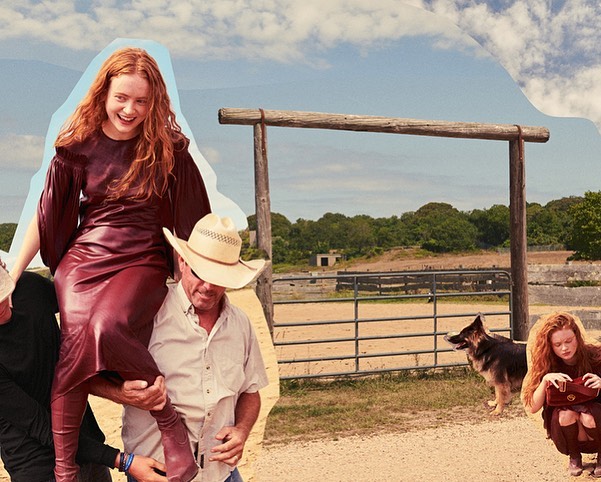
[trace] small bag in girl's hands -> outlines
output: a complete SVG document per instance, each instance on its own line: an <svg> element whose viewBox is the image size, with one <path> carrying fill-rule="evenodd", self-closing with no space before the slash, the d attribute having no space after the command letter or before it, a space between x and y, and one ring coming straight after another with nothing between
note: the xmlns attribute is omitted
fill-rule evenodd
<svg viewBox="0 0 601 482"><path fill-rule="evenodd" d="M585 403L589 401L593 400L599 396L600 389L596 389L584 386L584 381L581 376L571 382L567 381L557 381L559 388L556 388L551 382L546 388L546 404L549 406L567 406Z"/></svg>

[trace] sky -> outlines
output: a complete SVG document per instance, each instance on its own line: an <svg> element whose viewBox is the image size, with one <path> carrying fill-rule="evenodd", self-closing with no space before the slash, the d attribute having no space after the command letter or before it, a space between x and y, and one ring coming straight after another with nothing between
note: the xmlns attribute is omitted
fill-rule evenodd
<svg viewBox="0 0 601 482"><path fill-rule="evenodd" d="M58 0L52 1L0 0L0 222L19 222L20 233L31 216L45 172L44 164L54 140L53 114L69 104L84 73L114 41L149 40L166 49L181 110L179 115L198 149L193 154L207 178L215 178L220 213L231 215L240 227L254 210L254 181L252 127L218 124L218 108L230 107L327 112L405 118L545 126L551 131L549 143L526 145L527 201L544 204L551 200L598 190L601 116L600 5L595 1L520 0L516 1L437 0L425 1L371 0L221 0L217 2L149 0ZM447 139L414 136L268 127L267 132L272 211L284 214L289 220L317 219L327 212L388 217L417 209L429 201L447 202L464 211L508 203L508 142Z"/></svg>

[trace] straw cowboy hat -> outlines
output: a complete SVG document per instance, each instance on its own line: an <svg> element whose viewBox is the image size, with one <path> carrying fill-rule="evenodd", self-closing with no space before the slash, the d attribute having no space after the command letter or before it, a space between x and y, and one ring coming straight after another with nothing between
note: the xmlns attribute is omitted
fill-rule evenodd
<svg viewBox="0 0 601 482"><path fill-rule="evenodd" d="M15 288L15 284L13 280L10 276L8 272L0 264L0 302L2 302L12 293Z"/></svg>
<svg viewBox="0 0 601 482"><path fill-rule="evenodd" d="M168 229L163 228L164 234L171 245L197 275L203 280L219 286L235 289L241 288L248 284L261 272L265 265L265 260L241 261L240 256L242 241L231 218L227 217L222 218L213 213L209 213L197 222L187 241L177 238Z"/></svg>

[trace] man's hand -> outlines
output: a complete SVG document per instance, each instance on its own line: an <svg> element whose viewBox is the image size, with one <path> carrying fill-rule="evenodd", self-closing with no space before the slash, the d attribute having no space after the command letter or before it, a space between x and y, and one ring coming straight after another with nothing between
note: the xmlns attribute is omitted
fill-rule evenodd
<svg viewBox="0 0 601 482"><path fill-rule="evenodd" d="M155 380L153 385L148 386L147 382L140 380L130 380L124 381L120 388L120 393L119 397L122 404L130 405L143 410L161 410L165 405L167 398L165 380L163 376L158 376Z"/></svg>
<svg viewBox="0 0 601 482"><path fill-rule="evenodd" d="M147 382L142 380L133 380L121 382L114 379L110 379L100 375L96 375L90 379L90 394L108 399L116 403L130 405L143 410L161 410L165 405L167 398L165 380L163 376L158 376L150 387Z"/></svg>
<svg viewBox="0 0 601 482"><path fill-rule="evenodd" d="M128 472L133 478L139 482L166 482L168 479L164 476L158 474L154 469L158 469L163 472L167 471L165 465L151 458L140 455L134 455L134 458Z"/></svg>
<svg viewBox="0 0 601 482"><path fill-rule="evenodd" d="M227 464L233 467L236 466L242 457L245 444L249 434L247 430L237 427L227 426L229 427L224 427L217 433L215 438L222 441L222 444L216 446L211 449L212 453L217 454L210 457L208 461L219 461Z"/></svg>
<svg viewBox="0 0 601 482"><path fill-rule="evenodd" d="M216 435L215 438L223 443L211 448L211 452L215 454L209 458L209 461L219 461L231 466L236 466L242 457L245 443L256 420L260 411L261 401L259 392L245 392L240 394L238 400L235 411L236 425L223 427Z"/></svg>

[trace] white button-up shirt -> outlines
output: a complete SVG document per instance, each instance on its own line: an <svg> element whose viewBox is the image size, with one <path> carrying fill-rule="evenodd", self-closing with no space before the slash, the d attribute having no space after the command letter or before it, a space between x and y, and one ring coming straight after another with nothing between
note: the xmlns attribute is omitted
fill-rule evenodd
<svg viewBox="0 0 601 482"><path fill-rule="evenodd" d="M221 462L209 462L211 448L222 443L214 437L222 427L235 425L235 408L240 394L256 392L269 384L258 343L250 321L244 312L231 304L225 294L220 316L209 334L199 326L198 318L180 283L169 286L169 292L161 308L155 317L153 332L149 344L149 350L166 379L167 391L172 403L187 427L191 444L199 463L204 454L204 464L194 481L211 482L223 482L229 475L232 468ZM126 451L152 457L160 461L164 459L159 430L153 417L147 412L128 406L124 406L122 436Z"/></svg>

